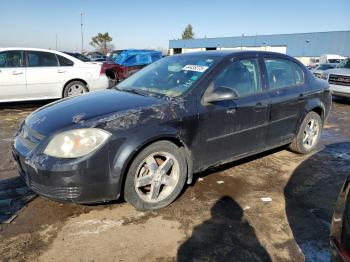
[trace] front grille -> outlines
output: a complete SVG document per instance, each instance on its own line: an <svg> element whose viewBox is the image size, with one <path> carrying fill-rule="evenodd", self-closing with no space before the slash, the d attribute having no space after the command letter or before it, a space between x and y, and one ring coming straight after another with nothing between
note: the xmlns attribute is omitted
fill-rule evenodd
<svg viewBox="0 0 350 262"><path fill-rule="evenodd" d="M24 124L19 134L19 137L24 146L31 150L33 150L45 137L37 132L33 130Z"/></svg>
<svg viewBox="0 0 350 262"><path fill-rule="evenodd" d="M322 77L323 76L319 73L313 73L316 77L321 79Z"/></svg>
<svg viewBox="0 0 350 262"><path fill-rule="evenodd" d="M329 76L329 83L331 84L347 86L350 86L350 76L339 75L331 74Z"/></svg>
<svg viewBox="0 0 350 262"><path fill-rule="evenodd" d="M81 191L79 187L59 187L45 186L37 183L33 181L30 181L30 188L34 191L40 195L47 196L45 197L51 198L55 198L65 200L74 199L80 196L81 195Z"/></svg>

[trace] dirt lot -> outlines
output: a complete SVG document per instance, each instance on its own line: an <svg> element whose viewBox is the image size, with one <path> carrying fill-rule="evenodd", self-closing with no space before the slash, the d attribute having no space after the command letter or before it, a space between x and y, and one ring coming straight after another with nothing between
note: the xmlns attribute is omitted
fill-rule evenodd
<svg viewBox="0 0 350 262"><path fill-rule="evenodd" d="M10 153L12 137L22 120L33 110L44 103L5 105L0 109L0 223L0 258L4 261L174 261L301 261L330 261L328 237L332 211L340 188L350 170L350 102L336 101L333 105L332 113L325 126L319 150L312 155L300 156L282 148L196 175L196 180L192 185L187 187L177 201L168 207L154 212L138 212L130 205L121 201L102 205L88 205L60 204L38 197L33 199L34 195L18 178ZM268 202L261 201L264 196L273 200Z"/></svg>

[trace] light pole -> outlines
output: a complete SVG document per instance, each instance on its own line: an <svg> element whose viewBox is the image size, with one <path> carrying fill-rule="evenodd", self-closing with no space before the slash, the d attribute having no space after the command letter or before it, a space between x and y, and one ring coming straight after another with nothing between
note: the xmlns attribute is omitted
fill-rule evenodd
<svg viewBox="0 0 350 262"><path fill-rule="evenodd" d="M58 50L58 37L56 32L55 43L55 48L56 46L55 50Z"/></svg>
<svg viewBox="0 0 350 262"><path fill-rule="evenodd" d="M84 13L82 12L80 13L81 19L81 52L82 54L84 50L83 41L83 17Z"/></svg>

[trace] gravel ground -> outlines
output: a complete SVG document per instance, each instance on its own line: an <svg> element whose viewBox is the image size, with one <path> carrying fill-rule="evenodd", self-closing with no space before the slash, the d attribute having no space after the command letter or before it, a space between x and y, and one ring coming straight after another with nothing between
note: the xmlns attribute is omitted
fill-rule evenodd
<svg viewBox="0 0 350 262"><path fill-rule="evenodd" d="M318 149L314 154L306 156L297 155L283 148L274 150L195 175L195 182L186 188L178 200L168 207L158 211L148 212L138 212L130 205L121 201L100 205L87 205L61 204L35 196L19 179L10 153L12 138L21 121L31 112L48 102L35 103L9 104L2 105L0 111L0 223L0 258L4 261L182 261L329 261L330 257L328 236L333 207L342 184L350 170L350 101L335 101L321 138L321 142Z"/></svg>

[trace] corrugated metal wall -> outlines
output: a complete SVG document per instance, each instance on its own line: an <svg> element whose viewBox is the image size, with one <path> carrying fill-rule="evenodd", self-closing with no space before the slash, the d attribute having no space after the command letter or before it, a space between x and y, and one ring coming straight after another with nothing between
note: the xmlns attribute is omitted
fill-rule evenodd
<svg viewBox="0 0 350 262"><path fill-rule="evenodd" d="M350 56L350 31L334 31L330 32L303 33L291 34L269 35L246 36L232 37L208 38L186 40L169 40L169 48L200 48L215 47L219 49L222 48L236 47L271 46L287 46L287 54L295 57L310 56L319 56L322 54L337 54L345 56Z"/></svg>

